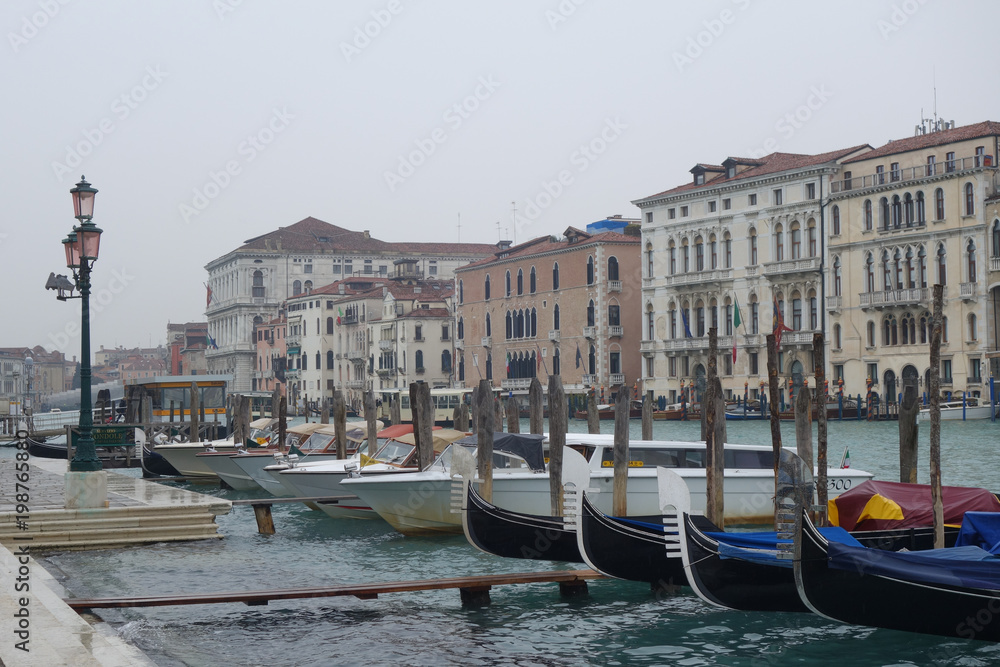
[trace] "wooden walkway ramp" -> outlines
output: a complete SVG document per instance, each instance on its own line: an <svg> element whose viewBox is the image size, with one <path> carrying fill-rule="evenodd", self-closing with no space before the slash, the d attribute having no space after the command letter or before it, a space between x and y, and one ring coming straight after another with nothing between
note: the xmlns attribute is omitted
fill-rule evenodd
<svg viewBox="0 0 1000 667"><path fill-rule="evenodd" d="M68 598L63 601L77 611L100 608L117 608L226 603L244 603L248 605L266 605L269 601L294 599L345 596L351 596L361 599L376 599L380 594L460 588L463 603L489 603L489 590L494 586L516 584L545 583L559 583L562 594L575 594L586 592L587 581L606 578L593 570L572 570L489 575L440 579L360 584L348 584L324 587L254 591L90 599Z"/></svg>

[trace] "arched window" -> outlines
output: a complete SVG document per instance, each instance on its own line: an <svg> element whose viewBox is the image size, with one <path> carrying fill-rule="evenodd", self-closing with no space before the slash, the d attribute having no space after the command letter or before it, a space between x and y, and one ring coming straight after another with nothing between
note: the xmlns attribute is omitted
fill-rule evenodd
<svg viewBox="0 0 1000 667"><path fill-rule="evenodd" d="M265 295L265 291L263 279L263 272L259 270L255 270L252 276L252 296L256 298L263 298Z"/></svg>
<svg viewBox="0 0 1000 667"><path fill-rule="evenodd" d="M530 332L529 334L531 338L537 337L537 310L534 308L532 308L530 314Z"/></svg>
<svg viewBox="0 0 1000 667"><path fill-rule="evenodd" d="M452 359L450 351L446 349L442 351L441 358L441 371L446 374L450 374L452 369Z"/></svg>
<svg viewBox="0 0 1000 667"><path fill-rule="evenodd" d="M971 239L969 239L966 248L967 270L968 282L976 282L977 267L976 264L976 249L975 242Z"/></svg>
<svg viewBox="0 0 1000 667"><path fill-rule="evenodd" d="M617 259L614 255L608 258L607 267L607 280L611 281L615 281L619 280L619 264Z"/></svg>
<svg viewBox="0 0 1000 667"><path fill-rule="evenodd" d="M814 220L810 220L807 229L807 235L808 251L809 257L816 257L818 252L816 225Z"/></svg>
<svg viewBox="0 0 1000 667"><path fill-rule="evenodd" d="M879 228L885 230L890 229L890 213L889 202L886 197L882 197L879 202L880 210Z"/></svg>
<svg viewBox="0 0 1000 667"><path fill-rule="evenodd" d="M695 335L699 337L706 336L705 311L704 302L700 300L696 304L696 330Z"/></svg>
<svg viewBox="0 0 1000 667"><path fill-rule="evenodd" d="M947 281L946 252L944 243L940 243L937 252L938 276L938 282L942 285L946 285Z"/></svg>
<svg viewBox="0 0 1000 667"><path fill-rule="evenodd" d="M424 370L423 355L423 351L418 349L415 353L414 359L415 367L416 372L421 372Z"/></svg>
<svg viewBox="0 0 1000 667"><path fill-rule="evenodd" d="M757 234L755 229L751 228L749 231L749 264L755 267L758 263L758 255Z"/></svg>
<svg viewBox="0 0 1000 667"><path fill-rule="evenodd" d="M944 344L948 342L948 319L945 315L942 319L942 327L941 340Z"/></svg>
<svg viewBox="0 0 1000 667"><path fill-rule="evenodd" d="M593 256L588 256L587 267L586 284L590 285L594 284L595 278L595 269Z"/></svg>
<svg viewBox="0 0 1000 667"><path fill-rule="evenodd" d="M799 222L794 222L791 227L790 237L791 251L791 259L797 259L801 258L801 232Z"/></svg>
<svg viewBox="0 0 1000 667"><path fill-rule="evenodd" d="M874 321L869 320L867 323L867 347L874 348L876 344L875 341L875 325Z"/></svg>
<svg viewBox="0 0 1000 667"><path fill-rule="evenodd" d="M293 283L293 296L301 295L302 291L302 282L296 279Z"/></svg>
<svg viewBox="0 0 1000 667"><path fill-rule="evenodd" d="M775 249L775 261L782 261L784 258L784 252L783 229L782 225L779 223L774 227Z"/></svg>
<svg viewBox="0 0 1000 667"><path fill-rule="evenodd" d="M688 244L688 240L686 238L682 240L681 252L682 256L682 268L684 273L690 272L690 248Z"/></svg>
<svg viewBox="0 0 1000 667"><path fill-rule="evenodd" d="M492 354L488 352L486 359L486 379L493 380L493 371Z"/></svg>
<svg viewBox="0 0 1000 667"><path fill-rule="evenodd" d="M553 263L552 276L552 289L556 291L559 287L559 266L557 262Z"/></svg>
<svg viewBox="0 0 1000 667"><path fill-rule="evenodd" d="M935 192L935 220L942 221L945 217L945 209L944 192L942 188L938 188Z"/></svg>
<svg viewBox="0 0 1000 667"><path fill-rule="evenodd" d="M511 297L512 287L511 274L509 270L505 273L505 297Z"/></svg>
<svg viewBox="0 0 1000 667"><path fill-rule="evenodd" d="M560 353L559 348L555 348L552 355L553 371L553 375L561 375L561 364Z"/></svg>
<svg viewBox="0 0 1000 667"><path fill-rule="evenodd" d="M894 279L894 284L897 289L902 289L904 285L903 281L902 260L902 255L900 250L896 249L893 257Z"/></svg>
<svg viewBox="0 0 1000 667"><path fill-rule="evenodd" d="M703 240L701 236L697 236L695 239L695 271L703 271L705 268L705 264Z"/></svg>
<svg viewBox="0 0 1000 667"><path fill-rule="evenodd" d="M508 340L514 338L514 333L513 316L511 312L507 311L505 315L505 338Z"/></svg>
<svg viewBox="0 0 1000 667"><path fill-rule="evenodd" d="M529 293L534 294L536 291L536 271L534 266L530 267L529 282Z"/></svg>
<svg viewBox="0 0 1000 667"><path fill-rule="evenodd" d="M464 282L461 280L459 280L458 291L458 298L459 304L464 303Z"/></svg>
<svg viewBox="0 0 1000 667"><path fill-rule="evenodd" d="M326 321L326 333L329 335L334 333L334 321L333 317L328 317Z"/></svg>
<svg viewBox="0 0 1000 667"><path fill-rule="evenodd" d="M792 293L792 311L791 328L797 331L801 330L803 322L802 319L802 302L800 294L797 291Z"/></svg>
<svg viewBox="0 0 1000 667"><path fill-rule="evenodd" d="M892 226L895 230L901 228L902 216L901 201L898 195L894 195L892 199L892 210L891 212Z"/></svg>
<svg viewBox="0 0 1000 667"><path fill-rule="evenodd" d="M489 300L491 295L490 294L490 277L488 273L485 278L484 289L484 300Z"/></svg>
<svg viewBox="0 0 1000 667"><path fill-rule="evenodd" d="M895 317L889 314L883 321L883 346L898 345L898 332L897 323Z"/></svg>
<svg viewBox="0 0 1000 667"><path fill-rule="evenodd" d="M589 374L593 375L596 374L596 350L594 346L590 344L589 348L588 359L588 364Z"/></svg>
<svg viewBox="0 0 1000 667"><path fill-rule="evenodd" d="M523 295L524 280L523 279L523 270L518 268L517 279L517 295Z"/></svg>
<svg viewBox="0 0 1000 667"><path fill-rule="evenodd" d="M818 329L818 300L814 290L810 290L808 298L809 300L809 328L814 331Z"/></svg>
<svg viewBox="0 0 1000 667"><path fill-rule="evenodd" d="M875 292L874 265L874 261L872 253L869 252L866 257L865 265L866 285L866 290L869 294Z"/></svg>
<svg viewBox="0 0 1000 667"><path fill-rule="evenodd" d="M326 355L326 369L334 369L334 354L332 350L329 350Z"/></svg>
<svg viewBox="0 0 1000 667"><path fill-rule="evenodd" d="M928 341L929 333L929 327L931 322L931 318L930 314L925 312L920 318L919 323L920 343L925 345Z"/></svg>
<svg viewBox="0 0 1000 667"><path fill-rule="evenodd" d="M972 182L965 184L965 215L970 216L974 215L974 188Z"/></svg>
<svg viewBox="0 0 1000 667"><path fill-rule="evenodd" d="M553 311L553 328L556 332L560 330L560 309L558 304L555 304Z"/></svg>
<svg viewBox="0 0 1000 667"><path fill-rule="evenodd" d="M833 292L834 296L842 296L842 270L841 261L839 256L834 258L833 269Z"/></svg>
<svg viewBox="0 0 1000 667"><path fill-rule="evenodd" d="M991 237L992 237L992 257L1000 257L1000 219L998 219L993 222Z"/></svg>
<svg viewBox="0 0 1000 667"><path fill-rule="evenodd" d="M927 255L925 247L921 245L918 251L917 274L918 284L920 288L927 288Z"/></svg>
<svg viewBox="0 0 1000 667"><path fill-rule="evenodd" d="M912 248L907 248L905 259L906 286L909 290L915 287L914 278L914 257Z"/></svg>
<svg viewBox="0 0 1000 667"><path fill-rule="evenodd" d="M315 354L315 367L318 371L322 369L322 358L321 354L318 350Z"/></svg>
<svg viewBox="0 0 1000 667"><path fill-rule="evenodd" d="M911 195L908 191L904 197L903 207L904 219L904 223L907 228L913 226L914 220L914 209L913 200Z"/></svg>
<svg viewBox="0 0 1000 667"><path fill-rule="evenodd" d="M838 205L834 205L831 210L831 231L832 235L839 235L841 232L840 210ZM866 207L870 207L870 201L866 201Z"/></svg>
<svg viewBox="0 0 1000 667"><path fill-rule="evenodd" d="M883 278L883 287L885 291L889 291L893 289L891 273L891 265L888 251L884 250L882 253L882 259L881 259Z"/></svg>
<svg viewBox="0 0 1000 667"><path fill-rule="evenodd" d="M457 338L460 340L464 340L464 318L459 316L457 324Z"/></svg>
<svg viewBox="0 0 1000 667"><path fill-rule="evenodd" d="M307 294L311 293L311 292L313 288L313 284L311 280L308 280L304 282L303 287L304 292Z"/></svg>
<svg viewBox="0 0 1000 667"><path fill-rule="evenodd" d="M975 314L969 314L968 319L968 341L974 342L978 340L977 325L977 318Z"/></svg>
<svg viewBox="0 0 1000 667"><path fill-rule="evenodd" d="M712 234L709 241L709 268L714 269L718 268L718 252L716 235Z"/></svg>
<svg viewBox="0 0 1000 667"><path fill-rule="evenodd" d="M732 239L730 233L726 232L723 238L723 256L724 268L732 268Z"/></svg>
<svg viewBox="0 0 1000 667"><path fill-rule="evenodd" d="M912 316L907 313L902 316L900 324L901 334L901 341L904 346L916 341L911 340L909 333L910 325L912 322Z"/></svg>
<svg viewBox="0 0 1000 667"><path fill-rule="evenodd" d="M917 225L921 225L925 224L926 220L925 203L923 191L918 191L916 197L916 204L915 221Z"/></svg>
<svg viewBox="0 0 1000 667"><path fill-rule="evenodd" d="M840 349L842 346L842 333L840 324L835 324L833 328L833 347L836 349Z"/></svg>
<svg viewBox="0 0 1000 667"><path fill-rule="evenodd" d="M595 305L593 300L590 300L587 309L587 326L595 327Z"/></svg>
<svg viewBox="0 0 1000 667"><path fill-rule="evenodd" d="M491 337L491 318L489 313L487 313L485 319L485 333L486 337Z"/></svg>
<svg viewBox="0 0 1000 667"><path fill-rule="evenodd" d="M871 231L873 227L873 207L870 199L864 202L864 229L867 231ZM839 227L838 229L836 233L839 233Z"/></svg>
<svg viewBox="0 0 1000 667"><path fill-rule="evenodd" d="M654 335L655 331L654 329L655 315L652 304L647 304L646 313L646 340L650 341L654 340Z"/></svg>

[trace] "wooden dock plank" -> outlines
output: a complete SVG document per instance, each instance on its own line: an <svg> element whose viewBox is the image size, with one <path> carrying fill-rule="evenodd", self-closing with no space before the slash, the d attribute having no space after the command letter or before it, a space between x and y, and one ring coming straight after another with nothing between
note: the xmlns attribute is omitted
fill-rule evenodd
<svg viewBox="0 0 1000 667"><path fill-rule="evenodd" d="M197 594L110 598L68 598L64 600L71 608L80 611L86 609L140 607L222 603L244 603L250 605L266 604L271 600L281 600L326 597L349 596L365 599L374 599L380 594L429 590L454 589L488 589L492 586L537 583L577 583L607 578L592 570L572 570L488 575L441 579L336 585L325 587Z"/></svg>

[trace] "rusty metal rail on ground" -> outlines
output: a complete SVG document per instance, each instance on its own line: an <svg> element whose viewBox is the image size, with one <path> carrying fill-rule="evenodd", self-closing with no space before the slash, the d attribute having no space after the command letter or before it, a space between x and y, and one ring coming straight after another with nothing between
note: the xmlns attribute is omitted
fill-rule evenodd
<svg viewBox="0 0 1000 667"><path fill-rule="evenodd" d="M375 583L347 584L324 587L254 591L111 598L70 598L63 600L73 609L79 611L100 608L124 608L223 603L243 603L250 606L265 605L272 600L279 600L347 596L363 599L376 599L380 594L460 588L463 604L489 604L489 589L501 585L541 583L559 583L563 595L575 595L587 592L587 581L607 578L592 570L572 570L488 575L455 578Z"/></svg>

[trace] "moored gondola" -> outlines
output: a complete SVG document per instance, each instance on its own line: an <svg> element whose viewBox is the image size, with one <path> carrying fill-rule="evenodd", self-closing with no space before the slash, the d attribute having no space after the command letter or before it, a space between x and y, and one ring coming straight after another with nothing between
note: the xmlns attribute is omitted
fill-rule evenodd
<svg viewBox="0 0 1000 667"><path fill-rule="evenodd" d="M1000 642L1000 559L979 547L965 546L919 552L892 553L830 542L818 531L807 516L803 516L797 539L794 573L797 590L804 604L811 610L825 617L846 623L961 638Z"/></svg>

